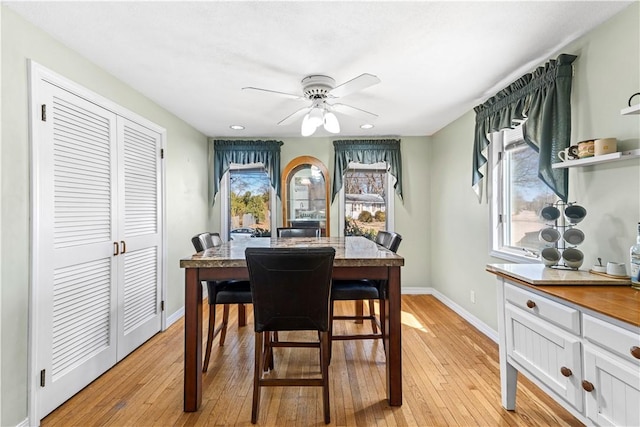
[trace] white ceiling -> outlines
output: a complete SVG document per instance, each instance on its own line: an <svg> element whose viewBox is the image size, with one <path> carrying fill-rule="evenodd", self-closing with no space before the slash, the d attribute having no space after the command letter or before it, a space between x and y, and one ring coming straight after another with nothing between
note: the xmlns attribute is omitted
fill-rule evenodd
<svg viewBox="0 0 640 427"><path fill-rule="evenodd" d="M281 127L276 123L309 102L257 91L242 91L241 87L252 86L290 93L301 93L300 80L308 74L328 74L339 84L366 72L378 76L382 82L337 101L378 114L373 130L360 130L361 118L339 115L343 136L431 135L516 79L545 62L561 48L628 6L633 1L511 1L505 2L411 1L322 1L70 2L66 1L24 2L2 1L9 8L207 135L218 137L291 137L300 135L300 121ZM232 123L246 126L242 132L229 129ZM329 135L321 128L314 136Z"/></svg>

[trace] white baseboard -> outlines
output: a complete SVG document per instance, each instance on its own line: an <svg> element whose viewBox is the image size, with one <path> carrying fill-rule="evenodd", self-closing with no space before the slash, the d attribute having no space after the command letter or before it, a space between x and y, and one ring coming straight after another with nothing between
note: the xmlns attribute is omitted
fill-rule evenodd
<svg viewBox="0 0 640 427"><path fill-rule="evenodd" d="M169 328L172 324L181 319L184 315L185 313L185 309L183 305L181 308L180 308L175 312L167 317L166 322L166 327Z"/></svg>
<svg viewBox="0 0 640 427"><path fill-rule="evenodd" d="M28 427L30 426L28 418L27 418L23 420L23 421L16 425L16 427ZM36 425L40 425L39 421Z"/></svg>
<svg viewBox="0 0 640 427"><path fill-rule="evenodd" d="M459 305L449 298L435 289L426 287L409 287L405 288L402 288L402 294L408 294L406 295L415 294L413 295L425 294L432 295L449 308L459 315L482 333L495 342L498 343L498 333L493 329Z"/></svg>

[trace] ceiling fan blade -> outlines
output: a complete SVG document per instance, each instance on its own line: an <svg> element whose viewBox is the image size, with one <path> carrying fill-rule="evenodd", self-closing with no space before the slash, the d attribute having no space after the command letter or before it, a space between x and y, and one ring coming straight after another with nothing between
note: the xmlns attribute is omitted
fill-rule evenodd
<svg viewBox="0 0 640 427"><path fill-rule="evenodd" d="M337 112L348 115L362 116L366 115L370 117L378 117L378 115L374 113L355 107L348 105L339 103L335 103L330 105L331 109L335 110Z"/></svg>
<svg viewBox="0 0 640 427"><path fill-rule="evenodd" d="M294 112L277 123L279 125L286 125L291 123L295 121L311 110L311 107L304 107Z"/></svg>
<svg viewBox="0 0 640 427"><path fill-rule="evenodd" d="M298 95L277 91L253 87L243 87L242 90L253 90L257 91L273 93L290 98L295 99L305 99L302 95Z"/></svg>
<svg viewBox="0 0 640 427"><path fill-rule="evenodd" d="M352 79L336 87L329 91L329 95L335 97L342 97L366 88L381 82L377 76L366 73L359 76Z"/></svg>

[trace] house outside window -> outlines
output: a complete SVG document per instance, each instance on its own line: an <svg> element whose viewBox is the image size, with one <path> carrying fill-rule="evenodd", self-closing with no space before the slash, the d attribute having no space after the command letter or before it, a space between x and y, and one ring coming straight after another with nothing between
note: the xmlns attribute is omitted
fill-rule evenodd
<svg viewBox="0 0 640 427"><path fill-rule="evenodd" d="M380 230L393 231L393 177L387 170L387 164L383 162L374 164L368 164L350 163L344 175L343 186L340 197L341 204L340 213L341 234L348 235L361 235L373 240Z"/></svg>
<svg viewBox="0 0 640 427"><path fill-rule="evenodd" d="M540 252L545 246L538 238L539 232L550 225L541 218L540 213L544 207L557 202L558 198L537 176L538 164L538 153L524 141L521 126L514 129L509 129L493 134L489 163L494 167L489 171L492 176L491 213L492 230L491 241L491 255L496 257L518 262L538 262Z"/></svg>
<svg viewBox="0 0 640 427"><path fill-rule="evenodd" d="M221 235L233 240L256 237L270 237L273 226L275 207L275 195L270 183L268 172L261 164L250 164L246 165L232 164L229 170L223 177L221 185L222 217Z"/></svg>

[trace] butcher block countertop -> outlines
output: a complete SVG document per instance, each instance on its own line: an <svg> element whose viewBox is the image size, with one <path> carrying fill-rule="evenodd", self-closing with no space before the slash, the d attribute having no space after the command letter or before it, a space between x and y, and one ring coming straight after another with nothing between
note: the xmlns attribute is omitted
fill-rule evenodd
<svg viewBox="0 0 640 427"><path fill-rule="evenodd" d="M580 270L565 270L548 268L541 264L488 264L486 270L489 272L531 288L638 327L640 327L640 291L632 288L627 281L610 278Z"/></svg>

